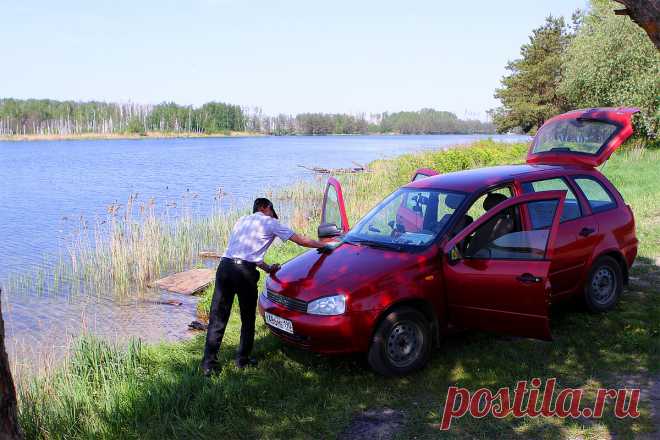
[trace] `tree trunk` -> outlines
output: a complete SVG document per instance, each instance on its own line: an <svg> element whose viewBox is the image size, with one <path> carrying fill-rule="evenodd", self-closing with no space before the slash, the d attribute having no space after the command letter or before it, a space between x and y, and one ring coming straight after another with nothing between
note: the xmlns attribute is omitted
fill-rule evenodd
<svg viewBox="0 0 660 440"><path fill-rule="evenodd" d="M7 440L22 439L22 434L18 425L17 414L17 403L15 389L9 365L8 357L5 349L4 338L4 323L2 318L1 301L1 289L0 292L0 440Z"/></svg>
<svg viewBox="0 0 660 440"><path fill-rule="evenodd" d="M626 15L630 16L632 20L645 30L651 40L655 45L657 49L660 49L660 0L614 0L624 5L624 9L615 10L615 14L620 15Z"/></svg>

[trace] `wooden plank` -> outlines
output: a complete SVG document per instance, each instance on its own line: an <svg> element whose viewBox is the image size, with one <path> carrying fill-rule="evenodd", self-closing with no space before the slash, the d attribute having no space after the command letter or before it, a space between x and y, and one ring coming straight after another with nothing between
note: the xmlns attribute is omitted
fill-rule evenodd
<svg viewBox="0 0 660 440"><path fill-rule="evenodd" d="M200 291L207 287L214 280L215 274L215 270L211 269L192 269L190 270L170 275L153 282L155 286L161 289L181 294L190 295Z"/></svg>
<svg viewBox="0 0 660 440"><path fill-rule="evenodd" d="M220 259L222 256L222 254L212 251L202 251L198 254L201 258L205 258Z"/></svg>

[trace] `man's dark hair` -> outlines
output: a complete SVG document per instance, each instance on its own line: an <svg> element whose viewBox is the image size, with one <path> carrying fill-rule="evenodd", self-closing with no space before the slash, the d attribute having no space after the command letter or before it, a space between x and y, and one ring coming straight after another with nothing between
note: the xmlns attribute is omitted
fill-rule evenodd
<svg viewBox="0 0 660 440"><path fill-rule="evenodd" d="M261 210L270 207L273 211L275 220L276 219L278 219L277 213L276 215L272 202L269 199L265 198L258 198L254 200L253 209L253 213L255 213Z"/></svg>

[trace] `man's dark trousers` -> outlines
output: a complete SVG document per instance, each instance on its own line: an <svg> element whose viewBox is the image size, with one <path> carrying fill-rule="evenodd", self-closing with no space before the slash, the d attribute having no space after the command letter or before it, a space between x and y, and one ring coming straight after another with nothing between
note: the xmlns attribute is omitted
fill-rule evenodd
<svg viewBox="0 0 660 440"><path fill-rule="evenodd" d="M252 350L254 340L257 296L257 283L259 279L259 273L254 263L242 261L239 265L233 259L222 258L217 270L215 288L212 300L203 361L202 366L206 368L214 368L217 364L217 356L230 315L235 295L238 295L241 319L241 325L240 342L237 353L238 358L247 358Z"/></svg>

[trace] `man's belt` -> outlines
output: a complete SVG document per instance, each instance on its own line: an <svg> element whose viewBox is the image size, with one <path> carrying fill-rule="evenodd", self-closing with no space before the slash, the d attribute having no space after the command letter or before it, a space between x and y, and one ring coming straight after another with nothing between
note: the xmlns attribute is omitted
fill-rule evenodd
<svg viewBox="0 0 660 440"><path fill-rule="evenodd" d="M230 262L237 265L243 265L252 268L256 267L256 263L244 260L238 258L222 257L222 261L223 260L227 262Z"/></svg>

